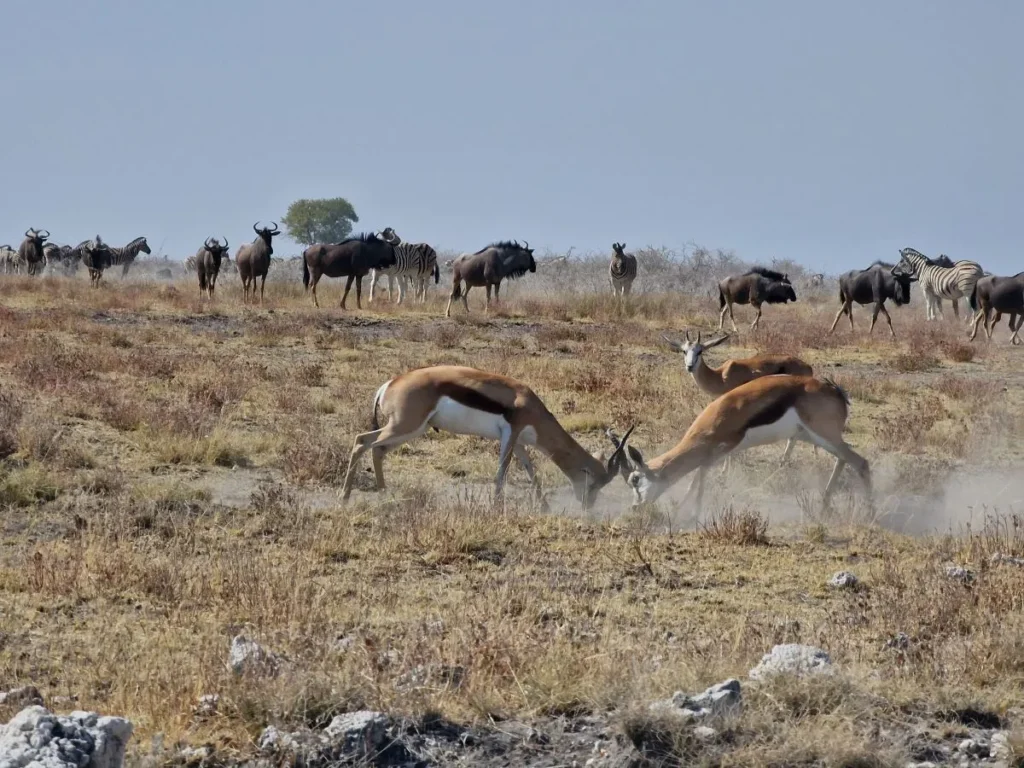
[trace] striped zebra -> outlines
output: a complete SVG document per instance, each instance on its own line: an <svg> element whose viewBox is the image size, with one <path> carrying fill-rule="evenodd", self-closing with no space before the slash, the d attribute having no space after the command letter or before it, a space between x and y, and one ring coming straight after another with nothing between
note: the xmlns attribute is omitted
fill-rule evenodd
<svg viewBox="0 0 1024 768"><path fill-rule="evenodd" d="M969 297L977 281L983 276L984 272L977 262L966 260L957 261L950 267L939 266L915 249L907 247L900 250L901 260L891 271L894 275L905 274L919 281L926 301L928 322L942 317L941 306L941 299L951 300L955 317L960 320L958 305L959 299Z"/></svg>
<svg viewBox="0 0 1024 768"><path fill-rule="evenodd" d="M123 265L122 278L123 280L128 273L130 267L139 253L143 252L147 254L151 254L151 250L147 242L146 237L140 237L136 238L123 247L115 247L103 244L99 236L97 234L96 243L105 245L111 254L111 266Z"/></svg>
<svg viewBox="0 0 1024 768"><path fill-rule="evenodd" d="M613 296L626 296L630 294L632 285L637 276L638 266L636 257L625 252L625 243L613 243L613 253L609 268L609 278Z"/></svg>
<svg viewBox="0 0 1024 768"><path fill-rule="evenodd" d="M392 301L392 277L397 278L399 295L398 304L402 303L408 279L415 285L414 297L426 302L428 278L432 275L436 285L440 277L436 251L426 243L407 243L402 241L393 228L389 227L378 233L379 237L395 247L396 265L383 270L372 270L369 302L373 301L376 283L381 274L388 277L388 300Z"/></svg>
<svg viewBox="0 0 1024 768"><path fill-rule="evenodd" d="M0 264L6 274L20 274L22 266L18 250L7 244L0 246Z"/></svg>

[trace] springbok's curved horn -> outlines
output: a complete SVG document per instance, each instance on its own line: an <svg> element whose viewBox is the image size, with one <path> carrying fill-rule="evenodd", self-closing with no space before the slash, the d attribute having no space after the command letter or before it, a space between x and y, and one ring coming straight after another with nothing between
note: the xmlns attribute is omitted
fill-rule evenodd
<svg viewBox="0 0 1024 768"><path fill-rule="evenodd" d="M692 342L692 341L689 330L685 330L687 331L684 331L684 336L687 342L693 343Z"/></svg>
<svg viewBox="0 0 1024 768"><path fill-rule="evenodd" d="M700 344L702 340L702 332L698 329L697 336L697 344Z"/></svg>

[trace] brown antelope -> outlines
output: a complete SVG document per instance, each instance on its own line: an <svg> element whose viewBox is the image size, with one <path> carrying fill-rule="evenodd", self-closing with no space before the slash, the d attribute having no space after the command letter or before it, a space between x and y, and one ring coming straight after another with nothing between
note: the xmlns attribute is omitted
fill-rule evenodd
<svg viewBox="0 0 1024 768"><path fill-rule="evenodd" d="M755 379L727 392L709 404L693 423L676 446L647 463L635 446L627 445L626 456L632 470L627 480L633 490L636 504L653 502L687 474L698 471L683 500L687 499L696 486L698 515L701 509L706 471L711 465L733 452L786 439L798 439L820 446L836 457L836 463L823 495L822 508L827 506L840 472L849 463L864 483L870 503L871 495L870 469L867 460L852 450L843 438L850 402L845 392L831 380L819 380L809 376L773 375ZM618 445L612 432L608 436Z"/></svg>
<svg viewBox="0 0 1024 768"><path fill-rule="evenodd" d="M632 429L628 430L607 459L601 454L590 454L567 433L534 392L524 384L508 377L467 367L443 365L415 369L385 382L376 392L373 403L372 430L355 437L344 483L343 500L351 494L356 464L367 450L371 450L377 490L384 488L382 464L385 452L424 434L429 427L457 434L478 436L500 441L499 467L495 480L495 497L501 499L506 474L513 454L524 468L538 497L541 489L525 446L534 446L547 455L571 481L576 498L587 508L594 502L600 491L619 471L625 476L624 448Z"/></svg>
<svg viewBox="0 0 1024 768"><path fill-rule="evenodd" d="M700 330L695 341L690 338L690 331L685 331L685 342L671 339L663 334L662 338L676 351L684 355L684 364L699 389L715 398L752 380L763 376L781 374L804 376L813 376L813 370L811 366L795 356L763 354L747 358L729 360L717 368L709 367L703 356L704 351L719 345L731 337L727 334L703 343ZM797 439L791 438L788 442L781 463L788 461Z"/></svg>

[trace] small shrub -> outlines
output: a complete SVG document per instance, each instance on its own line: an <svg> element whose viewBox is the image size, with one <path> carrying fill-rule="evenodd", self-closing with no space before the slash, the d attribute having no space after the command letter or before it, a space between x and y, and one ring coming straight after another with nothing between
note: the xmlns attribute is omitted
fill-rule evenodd
<svg viewBox="0 0 1024 768"><path fill-rule="evenodd" d="M921 372L933 369L939 365L938 359L931 355L917 351L911 351L899 354L888 360L887 365L894 370L904 373Z"/></svg>
<svg viewBox="0 0 1024 768"><path fill-rule="evenodd" d="M763 545L768 543L767 535L768 521L759 512L747 509L737 512L731 506L713 514L707 523L700 525L700 536L704 539L745 546L754 545Z"/></svg>
<svg viewBox="0 0 1024 768"><path fill-rule="evenodd" d="M961 363L971 362L975 358L977 349L972 345L958 340L946 340L941 343L940 348L946 358L952 362Z"/></svg>

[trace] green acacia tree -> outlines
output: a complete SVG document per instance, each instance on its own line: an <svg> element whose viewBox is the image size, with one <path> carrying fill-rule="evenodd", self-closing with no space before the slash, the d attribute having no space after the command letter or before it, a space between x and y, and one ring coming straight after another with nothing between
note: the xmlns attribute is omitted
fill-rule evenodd
<svg viewBox="0 0 1024 768"><path fill-rule="evenodd" d="M349 201L341 197L327 199L300 199L291 203L282 221L286 228L290 239L307 246L317 243L330 243L342 241L351 233L353 224L359 221L357 214Z"/></svg>

